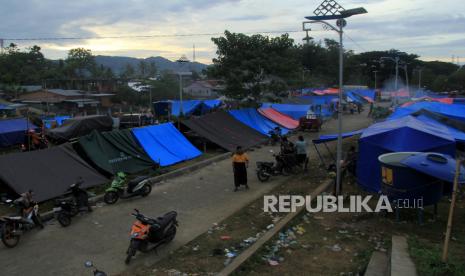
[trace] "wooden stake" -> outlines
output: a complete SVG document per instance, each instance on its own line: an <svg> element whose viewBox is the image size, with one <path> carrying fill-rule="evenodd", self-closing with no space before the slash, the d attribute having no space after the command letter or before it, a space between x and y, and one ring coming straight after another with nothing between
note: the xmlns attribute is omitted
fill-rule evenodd
<svg viewBox="0 0 465 276"><path fill-rule="evenodd" d="M455 207L457 190L458 188L458 181L460 173L460 168L461 162L457 157L456 162L456 168L453 186L452 197L448 218L447 228L445 238L443 251L442 258L442 262L446 262L448 258L448 254L449 244L452 226L453 216Z"/></svg>

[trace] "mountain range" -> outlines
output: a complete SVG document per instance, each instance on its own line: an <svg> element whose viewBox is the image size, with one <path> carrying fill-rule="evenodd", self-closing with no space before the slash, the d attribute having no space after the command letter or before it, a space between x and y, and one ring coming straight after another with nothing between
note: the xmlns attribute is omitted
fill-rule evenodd
<svg viewBox="0 0 465 276"><path fill-rule="evenodd" d="M128 63L137 71L139 67L140 62L144 61L147 65L154 61L155 64L158 72L167 70L176 72L187 71L195 71L200 73L202 70L208 67L208 65L196 62L174 62L167 59L159 56L155 57L143 58L139 58L116 56L108 56L99 55L95 56L96 65L102 65L111 68L115 74L123 73Z"/></svg>

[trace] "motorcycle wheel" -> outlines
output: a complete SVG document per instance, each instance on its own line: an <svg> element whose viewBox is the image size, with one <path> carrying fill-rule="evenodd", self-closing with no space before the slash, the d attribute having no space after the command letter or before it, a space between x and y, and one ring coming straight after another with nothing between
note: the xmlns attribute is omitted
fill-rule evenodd
<svg viewBox="0 0 465 276"><path fill-rule="evenodd" d="M13 234L14 230L14 225L10 223L5 223L2 229L2 233L1 238L4 245L8 248L12 248L16 247L19 242L20 238L20 236L19 235L15 235Z"/></svg>
<svg viewBox="0 0 465 276"><path fill-rule="evenodd" d="M148 196L151 192L152 188L150 184L145 184L142 188L141 194L143 198L144 197Z"/></svg>
<svg viewBox="0 0 465 276"><path fill-rule="evenodd" d="M71 217L68 215L64 213L59 213L57 217L57 219L59 223L62 227L68 227L71 223Z"/></svg>
<svg viewBox="0 0 465 276"><path fill-rule="evenodd" d="M264 170L258 170L257 173L257 178L258 178L260 182L265 182L269 180L270 176L269 174L266 174Z"/></svg>
<svg viewBox="0 0 465 276"><path fill-rule="evenodd" d="M125 260L125 264L129 264L132 258L136 253L138 245L138 242L134 241L136 240L131 240L130 244L127 251L127 255Z"/></svg>
<svg viewBox="0 0 465 276"><path fill-rule="evenodd" d="M291 175L293 172L292 168L290 167L285 166L285 167L282 168L282 175L287 176Z"/></svg>
<svg viewBox="0 0 465 276"><path fill-rule="evenodd" d="M104 196L104 202L108 204L113 204L117 202L119 197L117 192L109 191L111 192L106 192Z"/></svg>
<svg viewBox="0 0 465 276"><path fill-rule="evenodd" d="M169 236L166 241L167 242L171 242L175 237L177 232L177 228L173 226L172 229L174 230L171 230Z"/></svg>

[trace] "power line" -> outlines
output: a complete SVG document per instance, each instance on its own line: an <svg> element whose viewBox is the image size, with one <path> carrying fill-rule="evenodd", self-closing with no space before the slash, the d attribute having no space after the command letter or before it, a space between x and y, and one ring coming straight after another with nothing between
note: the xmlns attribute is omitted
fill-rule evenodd
<svg viewBox="0 0 465 276"><path fill-rule="evenodd" d="M3 40L14 41L47 41L68 40L78 40L101 39L119 39L142 38L155 38L178 37L185 37L208 36L216 36L225 34L223 33L194 33L192 34L169 34L147 35L129 35L107 36L100 36L78 37L47 37L25 38L3 38ZM302 32L299 30L290 30L288 31L269 31L247 32L243 32L243 34L276 34L293 33Z"/></svg>
<svg viewBox="0 0 465 276"><path fill-rule="evenodd" d="M343 34L356 45L361 49L363 50L361 51L368 52L367 50L354 40L344 32Z"/></svg>

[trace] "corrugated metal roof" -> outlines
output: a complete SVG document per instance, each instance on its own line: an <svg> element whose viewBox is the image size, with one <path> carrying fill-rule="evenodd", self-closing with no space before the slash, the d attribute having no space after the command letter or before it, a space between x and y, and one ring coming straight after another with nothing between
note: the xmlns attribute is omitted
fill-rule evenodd
<svg viewBox="0 0 465 276"><path fill-rule="evenodd" d="M73 90L55 89L47 89L48 92L64 96L81 96L83 95L80 90Z"/></svg>

